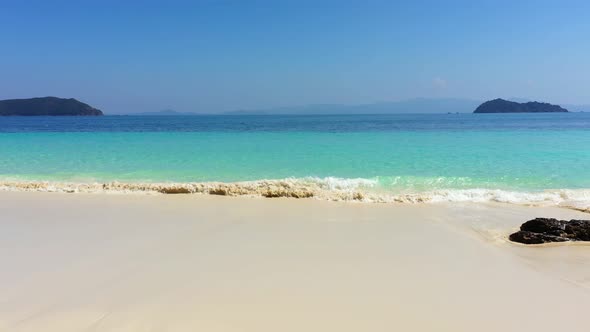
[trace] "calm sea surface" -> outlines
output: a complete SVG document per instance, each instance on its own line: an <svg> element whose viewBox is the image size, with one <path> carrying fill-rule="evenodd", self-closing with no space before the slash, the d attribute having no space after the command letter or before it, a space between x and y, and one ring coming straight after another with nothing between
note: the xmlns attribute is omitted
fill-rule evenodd
<svg viewBox="0 0 590 332"><path fill-rule="evenodd" d="M590 189L590 113L563 113L559 114L474 114L404 115L282 116L116 116L94 117L0 117L0 180L37 180L87 182L91 181L170 182L233 181L294 178L329 178L335 182L363 179L382 189L407 192L437 189L472 189L476 188L533 191L548 189Z"/></svg>

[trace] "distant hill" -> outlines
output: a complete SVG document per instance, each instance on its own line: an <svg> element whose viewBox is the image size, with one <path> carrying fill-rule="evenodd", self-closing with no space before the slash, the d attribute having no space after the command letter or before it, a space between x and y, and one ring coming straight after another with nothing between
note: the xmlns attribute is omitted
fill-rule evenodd
<svg viewBox="0 0 590 332"><path fill-rule="evenodd" d="M487 101L477 107L474 113L532 113L555 112L568 112L568 110L557 105L553 105L548 103L534 102L519 103L502 99L496 99Z"/></svg>
<svg viewBox="0 0 590 332"><path fill-rule="evenodd" d="M40 98L18 99L4 100L0 101L0 116L101 116L104 114L101 111L77 100L72 98L68 99L53 97L44 97Z"/></svg>
<svg viewBox="0 0 590 332"><path fill-rule="evenodd" d="M323 104L300 106L276 108L260 110L243 110L227 112L223 114L242 115L253 114L260 115L299 114L303 115L322 114L387 114L414 113L470 113L480 102L475 100L446 98L442 99L417 98L399 101L352 105L332 104Z"/></svg>

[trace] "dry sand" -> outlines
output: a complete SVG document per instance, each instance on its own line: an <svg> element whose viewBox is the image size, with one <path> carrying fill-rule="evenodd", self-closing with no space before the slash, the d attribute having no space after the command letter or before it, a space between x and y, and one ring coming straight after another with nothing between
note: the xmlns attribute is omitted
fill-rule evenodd
<svg viewBox="0 0 590 332"><path fill-rule="evenodd" d="M588 331L588 310L590 306L590 246L570 245L528 247L507 243L504 236L532 217L588 218L589 214L556 208L538 208L496 204L376 204L328 202L315 200L236 198L190 195L133 195L0 192L0 331L76 332L81 331L373 331Z"/></svg>

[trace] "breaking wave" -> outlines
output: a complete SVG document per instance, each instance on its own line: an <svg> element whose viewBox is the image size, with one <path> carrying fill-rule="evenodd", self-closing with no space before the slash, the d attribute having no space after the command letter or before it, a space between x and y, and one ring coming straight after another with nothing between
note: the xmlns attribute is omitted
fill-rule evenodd
<svg viewBox="0 0 590 332"><path fill-rule="evenodd" d="M0 181L0 190L9 191L29 191L75 193L150 193L173 194L204 194L232 196L312 198L335 201L352 201L382 203L431 203L454 202L497 202L524 205L565 207L582 211L590 212L590 189L556 189L536 191L526 191L474 188L416 190L416 188L391 186L392 182L401 183L395 178L388 178L385 185L383 179L346 179L330 177L322 178L309 177L305 178L289 178L278 180L263 180L226 183L220 182L159 183L115 182L101 182L85 183L41 181ZM429 181L441 185L450 184L437 179ZM459 178L450 180L455 183L468 180ZM407 181L402 181L404 185L408 185Z"/></svg>

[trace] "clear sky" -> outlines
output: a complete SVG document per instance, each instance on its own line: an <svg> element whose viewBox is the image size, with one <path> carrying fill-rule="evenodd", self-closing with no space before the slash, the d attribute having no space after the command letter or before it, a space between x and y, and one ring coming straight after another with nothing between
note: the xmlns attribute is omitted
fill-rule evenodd
<svg viewBox="0 0 590 332"><path fill-rule="evenodd" d="M238 1L58 1L0 0L0 99L51 95L77 98L110 113L168 110L209 112L321 103L367 103L419 97L452 97L478 99L501 97L520 97L567 104L590 104L590 1L478 1L304 1Z"/></svg>

